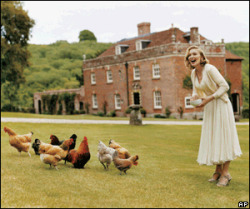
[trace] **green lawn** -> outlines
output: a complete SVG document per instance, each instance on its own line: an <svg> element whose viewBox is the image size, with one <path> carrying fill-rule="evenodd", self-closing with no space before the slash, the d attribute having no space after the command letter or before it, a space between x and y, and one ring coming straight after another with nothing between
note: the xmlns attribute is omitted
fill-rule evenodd
<svg viewBox="0 0 250 209"><path fill-rule="evenodd" d="M199 166L196 162L198 151L201 126L145 125L141 126L119 125L51 124L7 123L1 123L1 207L39 207L52 208L59 207L72 208L76 207L101 208L121 208L148 207L157 208L161 207L172 208L184 207L189 208L230 208L238 207L238 201L249 201L249 126L245 125L237 126L243 156L231 162L230 171L233 178L229 186L224 188L218 188L215 183L206 182L214 172L214 166ZM26 152L20 155L14 148L9 145L8 136L3 130L4 126L10 127L20 134L34 131L33 139L38 138L45 142L49 142L49 135L54 134L61 139L67 138L74 133L78 136L76 147L77 149L84 136L88 137L91 158L84 169L74 169L71 163L59 162L58 171L41 162L39 156L35 155L32 148L31 153L31 159ZM105 171L96 156L98 141L102 140L107 146L109 139L113 139L129 150L132 155L139 154L139 165L131 168L126 175L119 176L119 171L112 164L109 171Z"/></svg>

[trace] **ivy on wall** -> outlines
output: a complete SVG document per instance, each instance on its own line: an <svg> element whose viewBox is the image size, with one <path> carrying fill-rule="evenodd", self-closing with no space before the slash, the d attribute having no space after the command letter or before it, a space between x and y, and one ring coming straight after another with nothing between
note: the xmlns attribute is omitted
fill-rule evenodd
<svg viewBox="0 0 250 209"><path fill-rule="evenodd" d="M64 93L59 95L58 94L48 95L42 95L43 107L44 113L53 114L57 113L58 114L62 114L63 107L62 102L63 101L64 101L66 109L66 114L73 114L74 110L74 101L76 94L74 93L70 94L68 93ZM58 100L59 106L59 108L56 113L56 104ZM46 108L47 106L47 110Z"/></svg>
<svg viewBox="0 0 250 209"><path fill-rule="evenodd" d="M188 89L192 89L193 87L192 83L191 76L188 75L184 78L183 83L183 88Z"/></svg>

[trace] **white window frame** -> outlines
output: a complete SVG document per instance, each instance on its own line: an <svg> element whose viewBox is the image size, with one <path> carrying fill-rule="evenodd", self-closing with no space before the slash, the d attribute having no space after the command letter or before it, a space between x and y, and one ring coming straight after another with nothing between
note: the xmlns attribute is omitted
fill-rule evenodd
<svg viewBox="0 0 250 209"><path fill-rule="evenodd" d="M119 109L120 111L121 107L121 99L120 94L115 94L115 109Z"/></svg>
<svg viewBox="0 0 250 209"><path fill-rule="evenodd" d="M140 68L137 66L133 68L133 72L134 80L140 80Z"/></svg>
<svg viewBox="0 0 250 209"><path fill-rule="evenodd" d="M141 40L137 40L136 43L136 49L137 51L142 50L142 47Z"/></svg>
<svg viewBox="0 0 250 209"><path fill-rule="evenodd" d="M153 64L152 68L153 74L153 78L160 78L160 68L159 64Z"/></svg>
<svg viewBox="0 0 250 209"><path fill-rule="evenodd" d="M115 51L116 55L122 54L121 53L121 49L120 45L118 45L115 47Z"/></svg>
<svg viewBox="0 0 250 209"><path fill-rule="evenodd" d="M96 84L96 78L95 73L91 73L91 84Z"/></svg>
<svg viewBox="0 0 250 209"><path fill-rule="evenodd" d="M161 91L154 91L154 109L162 109L162 102Z"/></svg>
<svg viewBox="0 0 250 209"><path fill-rule="evenodd" d="M185 97L185 108L187 109L194 108L194 106L190 104L190 102L191 96L187 96L189 97Z"/></svg>
<svg viewBox="0 0 250 209"><path fill-rule="evenodd" d="M92 97L92 108L98 108L97 98L96 94L93 94Z"/></svg>
<svg viewBox="0 0 250 209"><path fill-rule="evenodd" d="M111 70L107 70L106 73L107 79L107 83L112 83L113 81L112 71Z"/></svg>

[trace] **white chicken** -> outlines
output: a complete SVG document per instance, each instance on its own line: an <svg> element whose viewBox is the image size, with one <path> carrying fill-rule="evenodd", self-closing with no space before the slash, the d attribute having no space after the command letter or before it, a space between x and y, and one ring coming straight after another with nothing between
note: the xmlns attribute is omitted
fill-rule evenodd
<svg viewBox="0 0 250 209"><path fill-rule="evenodd" d="M107 168L107 171L109 166L113 160L113 155L115 151L115 149L108 147L101 141L99 141L98 148L98 150L97 157L100 162L104 167L105 171ZM106 167L105 165L106 163Z"/></svg>

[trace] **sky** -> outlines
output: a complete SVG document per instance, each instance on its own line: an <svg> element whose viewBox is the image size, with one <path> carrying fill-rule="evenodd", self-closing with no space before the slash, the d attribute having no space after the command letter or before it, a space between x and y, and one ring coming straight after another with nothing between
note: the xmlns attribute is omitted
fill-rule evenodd
<svg viewBox="0 0 250 209"><path fill-rule="evenodd" d="M249 42L249 1L21 1L23 4L23 8L31 18L35 20L35 25L32 29L29 44L49 44L54 43L59 40L65 40L71 43L79 41L79 33L83 30L89 30L95 34L98 42L109 43L114 43L126 38L136 37L138 35L137 24L144 22L151 22L151 32L158 32L170 29L172 25L185 32L189 32L191 27L198 27L201 35L214 42L220 42L223 38L225 43L236 42Z"/></svg>

